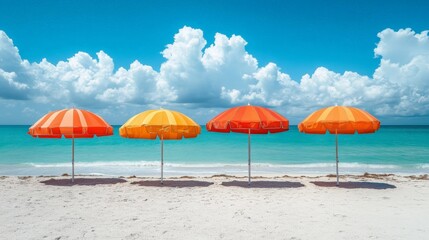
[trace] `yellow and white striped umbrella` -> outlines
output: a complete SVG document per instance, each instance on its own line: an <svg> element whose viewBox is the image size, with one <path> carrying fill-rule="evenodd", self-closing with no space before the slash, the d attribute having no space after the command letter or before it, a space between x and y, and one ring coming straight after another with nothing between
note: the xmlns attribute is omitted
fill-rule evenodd
<svg viewBox="0 0 429 240"><path fill-rule="evenodd" d="M196 123L196 122L187 116L179 112L163 109L157 110L148 110L132 117L123 125L119 129L120 136L127 138L154 139L158 137L161 141L161 185L163 182L163 143L165 139L179 140L183 138L194 138L201 133L201 126Z"/></svg>

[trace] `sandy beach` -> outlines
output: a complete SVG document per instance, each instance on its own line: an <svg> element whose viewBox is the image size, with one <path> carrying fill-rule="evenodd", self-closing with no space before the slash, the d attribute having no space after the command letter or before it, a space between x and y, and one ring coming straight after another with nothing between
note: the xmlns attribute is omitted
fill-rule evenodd
<svg viewBox="0 0 429 240"><path fill-rule="evenodd" d="M0 230L2 239L426 239L429 233L429 223L427 219L429 211L429 183L427 175L416 178L404 176L386 175L347 176L342 178L340 187L333 187L335 178L326 176L320 177L255 177L251 187L247 187L246 179L223 175L207 177L185 177L169 178L161 188L158 179L132 177L114 178L83 176L78 176L74 185L70 185L70 177L1 177L0 183L2 192L0 196Z"/></svg>

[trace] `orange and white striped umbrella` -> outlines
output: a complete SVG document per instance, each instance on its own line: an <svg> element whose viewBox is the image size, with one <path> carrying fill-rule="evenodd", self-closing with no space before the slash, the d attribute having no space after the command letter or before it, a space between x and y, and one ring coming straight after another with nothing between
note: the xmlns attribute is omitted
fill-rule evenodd
<svg viewBox="0 0 429 240"><path fill-rule="evenodd" d="M91 138L95 136L106 136L113 135L113 128L103 119L99 116L91 112L74 108L72 109L66 109L50 112L44 116L31 126L28 133L34 137L47 138L60 138L63 136L67 138Z"/></svg>
<svg viewBox="0 0 429 240"><path fill-rule="evenodd" d="M201 133L201 126L199 125L193 120L187 116L179 112L163 109L157 110L147 110L132 117L123 125L119 129L120 136L127 138L154 139L158 137L161 141L161 184L163 184L163 167L164 163L163 158L163 152L164 140L179 140L183 138L194 138Z"/></svg>
<svg viewBox="0 0 429 240"><path fill-rule="evenodd" d="M45 138L60 138L63 136L66 138L72 138L72 182L74 182L74 138L91 138L95 136L108 136L113 135L113 127L99 116L89 111L72 108L74 109L66 109L50 112L44 116L29 128L28 134L34 137Z"/></svg>
<svg viewBox="0 0 429 240"><path fill-rule="evenodd" d="M338 134L353 134L356 132L360 134L365 133L373 133L380 128L380 121L369 113L359 108L343 106L333 106L325 108L316 111L311 114L300 123L299 122L298 128L300 132L312 134L325 134L327 131L332 134L336 134L336 164L337 186L339 185L338 162L339 164L338 155Z"/></svg>

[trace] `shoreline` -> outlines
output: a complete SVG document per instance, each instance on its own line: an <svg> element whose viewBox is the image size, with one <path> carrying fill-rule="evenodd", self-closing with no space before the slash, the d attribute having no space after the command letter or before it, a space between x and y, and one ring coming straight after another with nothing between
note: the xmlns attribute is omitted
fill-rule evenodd
<svg viewBox="0 0 429 240"><path fill-rule="evenodd" d="M429 188L429 174L415 175L404 175L385 173L365 173L363 174L345 174L339 176L340 185L346 182L389 182L393 183L402 182L417 182L428 183ZM291 180L307 182L308 183L315 180L319 180L336 182L336 174L330 174L323 175L317 174L306 174L308 175L296 174L281 175L273 174L264 174L262 175L255 175L251 177L251 182L266 181L287 181ZM199 181L201 180L214 183L221 181L237 181L248 182L248 175L215 174L213 175L190 175L164 176L164 181L183 181L194 180ZM121 180L120 182L126 183L131 183L135 181L140 181L160 182L160 177L158 176L120 175L95 175L75 174L75 179L88 180L108 179L113 180ZM40 183L46 180L58 180L65 181L70 180L71 184L71 175L65 173L61 175L41 175L37 176L25 175L0 175L0 181L11 180L29 180Z"/></svg>
<svg viewBox="0 0 429 240"><path fill-rule="evenodd" d="M429 173L417 173L413 174L405 173L393 173L371 172L365 172L361 174L352 174L348 173L339 175L340 178L369 178L367 179L375 178L379 179L393 177L397 177L421 180L429 180ZM281 174L277 173L264 173L260 174L252 174L250 178L255 179L290 178L324 178L322 177L336 178L335 173L304 173L306 174L298 173ZM164 171L164 179L185 179L206 178L206 179L219 177L240 178L248 179L247 173L239 174L219 173L221 174L184 174L186 175L178 174L168 174L167 177ZM95 178L100 177L123 178L160 179L159 173L154 175L138 175L116 174L75 174L75 177L86 177ZM27 174L22 174L0 175L0 179L11 177L24 177L43 178L50 177L54 178L71 177L71 174L67 173L60 174L35 175Z"/></svg>
<svg viewBox="0 0 429 240"><path fill-rule="evenodd" d="M135 161L137 162L79 162L75 163L75 173L85 175L114 176L134 175L141 176L156 177L160 175L160 162L152 162L148 163ZM220 174L235 175L248 175L248 168L247 164L180 164L168 163L164 165L164 175L174 177L187 175L192 176L208 176ZM335 163L320 163L280 165L260 163L253 163L251 169L252 175L272 176L273 175L294 175L315 176L326 175L335 173ZM378 174L392 174L404 176L409 175L422 175L429 174L429 164L412 165L408 166L374 164L352 163L339 163L339 171L341 175L361 175L365 173ZM52 175L60 175L71 172L71 163L36 164L0 164L0 175L11 176L29 176Z"/></svg>

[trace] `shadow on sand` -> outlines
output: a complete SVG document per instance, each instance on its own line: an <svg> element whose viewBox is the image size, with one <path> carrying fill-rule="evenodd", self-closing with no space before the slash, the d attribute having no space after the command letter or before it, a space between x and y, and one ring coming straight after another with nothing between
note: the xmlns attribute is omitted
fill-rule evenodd
<svg viewBox="0 0 429 240"><path fill-rule="evenodd" d="M256 188L296 188L303 187L306 186L299 182L279 181L252 181L250 185L250 187L247 181L231 181L229 182L222 182L221 186L222 185L228 187L235 187Z"/></svg>
<svg viewBox="0 0 429 240"><path fill-rule="evenodd" d="M61 186L71 186L78 185L89 186L107 184L114 184L127 182L126 180L118 178L75 178L73 183L70 179L55 179L51 178L51 179L43 181L40 182L46 184L44 185Z"/></svg>
<svg viewBox="0 0 429 240"><path fill-rule="evenodd" d="M161 184L160 180L149 180L151 181L145 180L147 181L140 181L132 182L131 184L142 186L153 187L173 187L177 188L194 187L207 187L213 184L212 182L199 181L187 180L180 180L176 181L170 180L163 181L163 184Z"/></svg>
<svg viewBox="0 0 429 240"><path fill-rule="evenodd" d="M318 186L325 187L334 187L352 189L359 189L357 188L366 189L391 189L396 188L396 186L389 184L385 183L373 182L340 182L338 187L337 185L336 187L336 182L331 182L313 181L315 182L310 182Z"/></svg>

